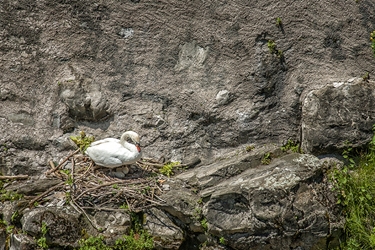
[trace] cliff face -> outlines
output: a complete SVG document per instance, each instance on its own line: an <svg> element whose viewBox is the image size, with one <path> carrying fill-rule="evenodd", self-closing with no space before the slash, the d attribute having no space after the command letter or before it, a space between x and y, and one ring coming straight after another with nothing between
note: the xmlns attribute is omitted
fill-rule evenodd
<svg viewBox="0 0 375 250"><path fill-rule="evenodd" d="M217 157L234 150L241 150L248 145L283 144L289 139L300 143L305 152L320 154L334 152L345 146L347 140L355 146L362 146L370 139L375 118L372 105L375 100L371 79L375 62L369 39L370 34L375 28L375 4L372 0L346 1L247 1L243 0L223 1L207 1L85 0L35 0L3 0L0 5L0 172L7 175L22 174L38 176L49 168L48 161L58 162L73 149L67 137L82 130L98 139L109 137L118 138L125 130L134 130L142 136L141 144L144 157L169 159L187 162L197 156L206 165ZM370 83L361 78L366 72L370 72ZM244 162L241 171L249 167Z"/></svg>
<svg viewBox="0 0 375 250"><path fill-rule="evenodd" d="M141 133L145 156L156 157L162 155L179 161L193 154L208 159L228 149L251 143L259 144L270 142L283 143L289 138L300 142L300 127L302 115L302 103L307 93L336 81L345 81L372 71L375 62L369 43L369 35L375 23L373 14L374 4L370 1L330 1L303 2L297 1L187 1L21 1L3 1L0 6L0 51L2 72L0 76L2 170L8 172L11 166L19 166L21 173L23 166L31 166L37 172L44 168L48 159L58 160L62 152L70 148L64 142L68 134L83 130L99 139L108 136L119 137L123 131L131 129ZM275 41L275 53L269 53L268 40ZM275 23L278 16L281 20L280 26ZM282 51L282 56L276 55L278 50Z"/></svg>

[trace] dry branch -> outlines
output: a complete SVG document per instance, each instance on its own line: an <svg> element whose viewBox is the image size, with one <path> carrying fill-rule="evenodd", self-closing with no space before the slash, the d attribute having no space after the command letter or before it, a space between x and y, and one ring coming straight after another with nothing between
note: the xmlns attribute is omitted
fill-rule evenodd
<svg viewBox="0 0 375 250"><path fill-rule="evenodd" d="M30 177L28 175L24 175L8 176L1 176L0 174L0 180L17 180L26 179Z"/></svg>
<svg viewBox="0 0 375 250"><path fill-rule="evenodd" d="M81 150L79 149L78 149L72 153L68 156L56 167L46 172L45 175L48 175L55 172L56 171L67 161L69 160L69 158L76 154Z"/></svg>

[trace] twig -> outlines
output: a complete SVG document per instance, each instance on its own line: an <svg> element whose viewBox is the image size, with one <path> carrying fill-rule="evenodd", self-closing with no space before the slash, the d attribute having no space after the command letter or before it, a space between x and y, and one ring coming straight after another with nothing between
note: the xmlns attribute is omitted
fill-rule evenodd
<svg viewBox="0 0 375 250"><path fill-rule="evenodd" d="M52 170L53 169L55 168L55 165L53 161L51 161L53 160L49 161L49 166L50 164Z"/></svg>
<svg viewBox="0 0 375 250"><path fill-rule="evenodd" d="M57 170L71 157L80 151L80 149L78 149L72 153L68 156L56 167L46 172L45 174L48 175L55 172Z"/></svg>
<svg viewBox="0 0 375 250"><path fill-rule="evenodd" d="M130 181L128 180L123 180L119 181L115 181L99 185L95 187L88 189L84 191L79 195L77 196L75 200L77 200L81 197L86 193L92 191L93 191L102 187L108 186L116 184L127 183ZM137 184L141 183L146 182L144 179L143 181L131 183L132 184Z"/></svg>
<svg viewBox="0 0 375 250"><path fill-rule="evenodd" d="M65 183L63 182L61 183L60 183L52 187L46 191L39 195L29 202L29 206L31 206L36 202L41 199L48 194L58 188L64 185Z"/></svg>
<svg viewBox="0 0 375 250"><path fill-rule="evenodd" d="M103 207L99 207L93 206L95 207L80 207L83 209L91 210L106 211L122 212L126 212L126 210L124 209L122 209L109 208Z"/></svg>
<svg viewBox="0 0 375 250"><path fill-rule="evenodd" d="M70 203L71 206L74 207L79 213L78 209L84 214L90 223L96 230L100 231L100 229L96 227L96 226L83 209L72 199Z"/></svg>
<svg viewBox="0 0 375 250"><path fill-rule="evenodd" d="M1 176L0 174L0 180L13 180L26 179L30 177L28 175L24 175L8 176Z"/></svg>
<svg viewBox="0 0 375 250"><path fill-rule="evenodd" d="M71 174L72 182L72 186L71 186L73 190L71 191L73 191L72 194L74 194L76 190L75 185L74 175L75 163L74 158L71 159L72 165L72 170Z"/></svg>

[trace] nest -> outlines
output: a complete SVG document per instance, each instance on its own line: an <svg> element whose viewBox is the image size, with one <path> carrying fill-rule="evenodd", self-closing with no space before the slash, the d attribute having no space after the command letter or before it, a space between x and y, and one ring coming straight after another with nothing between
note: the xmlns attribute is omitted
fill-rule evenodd
<svg viewBox="0 0 375 250"><path fill-rule="evenodd" d="M30 198L28 203L29 207L33 207L43 203L50 203L53 201L60 206L68 204L75 208L76 210L85 214L89 221L92 222L86 212L99 211L118 211L139 212L145 209L156 205L160 206L166 203L160 197L163 192L163 187L166 177L158 173L158 168L164 165L152 159L144 159L131 166L128 174L123 178L119 179L110 175L113 170L97 167L91 159L80 153L79 149L70 154L57 166L52 162L50 162L51 169L45 172L45 175L50 178L59 180L58 183L39 195ZM13 177L9 176L8 179L23 179L29 176L23 176Z"/></svg>

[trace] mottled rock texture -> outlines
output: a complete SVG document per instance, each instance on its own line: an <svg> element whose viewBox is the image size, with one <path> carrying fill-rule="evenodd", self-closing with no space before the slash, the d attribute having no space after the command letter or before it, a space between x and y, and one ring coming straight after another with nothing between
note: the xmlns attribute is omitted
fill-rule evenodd
<svg viewBox="0 0 375 250"><path fill-rule="evenodd" d="M176 183L190 181L188 189L199 187L208 195L217 184L258 167L262 156L249 156L221 165L212 162L225 153L239 151L248 145L262 146L272 144L277 148L289 139L299 142L306 153L322 154L340 151L347 140L355 147L363 146L372 136L373 104L372 77L375 61L370 45L369 37L375 26L375 4L372 0L349 1L269 1L235 0L231 1L113 0L104 1L94 0L2 0L0 7L0 173L9 175L22 174L38 176L49 168L49 161L59 162L73 148L68 137L82 130L98 139L120 136L125 130L134 130L142 136L143 156L183 161L199 157L204 167L185 174ZM276 205L274 210L258 210L251 192L239 188L237 196L231 193L231 200L238 200L244 215L250 216L239 224L238 233L230 234L229 245L236 249L243 249L259 240L244 232L246 223L255 218L260 221L252 230L265 229L269 242L259 241L269 246L277 239L296 249L328 243L324 236L321 244L315 241L329 225L320 212L315 218L311 210L303 210L308 216L300 220L291 218L287 224L302 228L312 225L309 235L297 231L300 237L295 246L290 245L289 229L275 230L278 221L265 225L263 220L283 211ZM183 232L195 232L200 243L211 239L206 237L200 224L187 218L198 216L187 209L195 206L191 202L200 199L192 194L186 197L186 204L168 203L160 217L174 227L184 225ZM267 194L257 203L274 205L278 202L296 208L314 200L314 183L304 180L294 188L285 187L276 192L277 202ZM215 236L221 229L209 216L210 208L226 199L215 191L205 210L210 225L209 230ZM171 235L177 241L174 246L185 247L179 229L173 232L164 232L159 238L161 243ZM20 245L28 241L15 235L12 239ZM370 82L364 82L360 78L366 72L370 72ZM150 218L149 230L155 230L158 225ZM310 206L324 212L318 201ZM271 52L267 43L274 40L275 50ZM304 201L305 185L307 196L312 200ZM279 16L282 25L275 25ZM294 197L295 201L291 204L288 197Z"/></svg>
<svg viewBox="0 0 375 250"><path fill-rule="evenodd" d="M69 147L62 143L68 134L83 130L99 139L109 136L117 137L127 129L137 130L143 137L144 155L154 157L164 156L181 161L192 153L208 160L231 148L250 143L284 143L289 137L300 141L301 107L305 97L312 90L362 75L374 68L374 60L369 43L369 35L375 23L373 12L375 8L373 1L317 1L313 3L290 1L176 1L49 1L5 0L0 3L0 55L1 59L0 90L1 171L9 173L38 173L46 168L46 162L51 159L57 161ZM283 50L282 58L270 53L266 43L273 39L277 50ZM276 17L281 17L282 26L276 26ZM305 149L315 149L314 145Z"/></svg>

